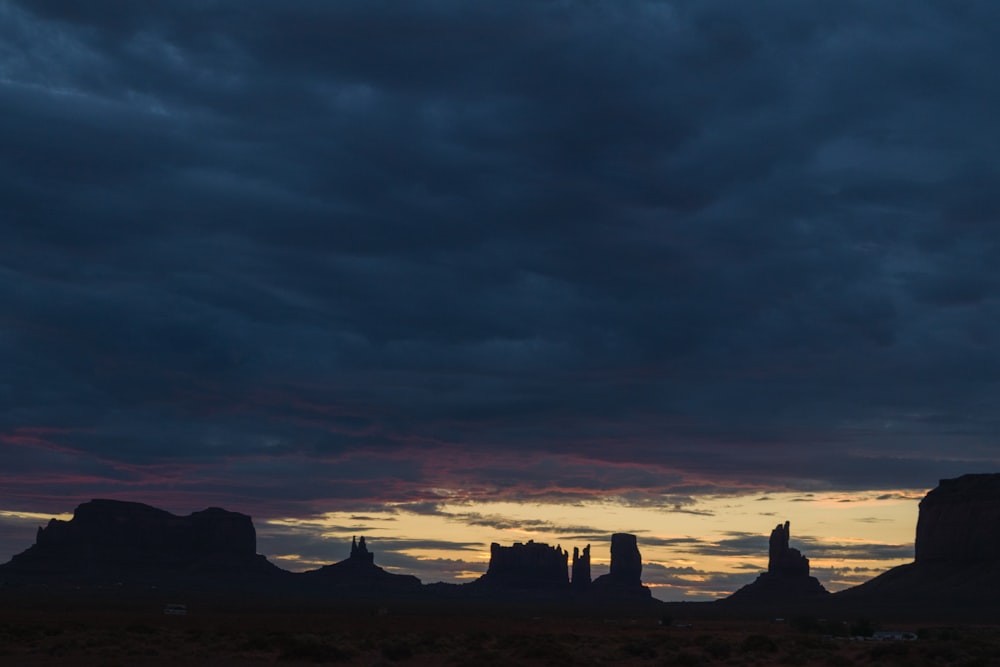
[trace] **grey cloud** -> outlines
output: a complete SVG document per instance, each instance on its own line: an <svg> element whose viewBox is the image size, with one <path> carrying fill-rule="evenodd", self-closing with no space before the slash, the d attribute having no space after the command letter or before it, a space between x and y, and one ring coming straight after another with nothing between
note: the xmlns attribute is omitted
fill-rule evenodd
<svg viewBox="0 0 1000 667"><path fill-rule="evenodd" d="M0 429L42 424L87 428L58 438L95 481L68 485L63 495L87 495L122 480L114 466L192 462L208 467L191 480L241 499L270 474L296 481L262 491L301 506L371 501L376 486L387 500L425 502L430 482L477 481L496 492L562 499L611 493L624 500L679 495L691 484L749 483L762 489L927 488L939 477L995 467L996 407L988 401L996 373L998 202L993 189L998 46L986 28L1000 18L993 4L893 6L848 1L828 8L776 0L752 8L733 2L426 4L387 7L364 3L80 3L0 2L0 139L7 149L0 161L0 364ZM441 463L439 447L540 457L530 465ZM328 489L309 462L361 452L387 455L349 465ZM35 452L17 463L28 475L43 468ZM401 451L426 452L427 462L390 459ZM544 458L571 454L587 458L578 467Z"/></svg>
<svg viewBox="0 0 1000 667"><path fill-rule="evenodd" d="M721 539L711 541L696 537L670 538L640 537L640 543L675 548L682 551L708 556L767 558L769 537L764 534L749 533L730 531ZM913 558L913 544L890 544L857 542L841 543L831 543L820 538L809 536L795 536L791 543L792 547L800 549L804 555L812 559L877 560L892 560ZM750 564L747 569L759 570L759 566Z"/></svg>

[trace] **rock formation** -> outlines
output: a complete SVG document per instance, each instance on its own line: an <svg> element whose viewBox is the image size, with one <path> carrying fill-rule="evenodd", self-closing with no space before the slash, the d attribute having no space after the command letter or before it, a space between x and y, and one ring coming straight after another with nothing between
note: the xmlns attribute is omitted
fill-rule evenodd
<svg viewBox="0 0 1000 667"><path fill-rule="evenodd" d="M82 589L93 595L158 591L239 595L249 593L269 595L291 594L307 598L338 596L362 598L370 594L419 595L511 602L612 605L657 604L641 581L642 563L635 535L619 534L612 535L610 573L591 581L591 546L573 549L572 582L569 576L569 553L560 547L530 541L506 547L493 543L488 571L472 584L433 584L424 588L415 576L394 574L378 566L364 536L352 538L346 560L296 574L278 568L256 553L256 532L249 516L212 507L183 517L140 503L96 499L77 507L70 521L54 520L39 528L35 544L0 567L0 588L73 591Z"/></svg>
<svg viewBox="0 0 1000 667"><path fill-rule="evenodd" d="M374 564L374 554L368 551L364 536L362 536L359 543L356 538L352 538L352 544L350 554L348 560L353 561L357 560L358 561Z"/></svg>
<svg viewBox="0 0 1000 667"><path fill-rule="evenodd" d="M504 589L528 589L561 588L568 586L568 554L558 546L554 547L529 540L526 544L516 543L508 548L495 543L491 543L491 556L487 572L475 582L479 586Z"/></svg>
<svg viewBox="0 0 1000 667"><path fill-rule="evenodd" d="M920 563L937 562L959 564L1000 560L1000 474L972 474L953 479L941 479L938 487L929 492L920 502L915 545L915 562Z"/></svg>
<svg viewBox="0 0 1000 667"><path fill-rule="evenodd" d="M578 601L633 603L651 600L651 591L641 583L642 562L635 535L616 534L612 536L610 573L591 580L591 557L590 544L581 550L574 547L571 580L567 578L569 553L558 546L554 547L532 541L505 547L495 543L491 544L491 557L487 572L470 585L470 591L479 591L483 594L503 596L506 592L516 592L520 595L530 591L534 598L561 599L565 596Z"/></svg>
<svg viewBox="0 0 1000 667"><path fill-rule="evenodd" d="M863 584L836 594L837 601L847 605L862 602L868 607L920 609L941 613L950 610L982 617L985 609L992 615L996 609L995 591L1000 585L1000 474L968 474L957 478L940 480L938 487L927 493L920 503L916 533L914 562L896 567Z"/></svg>
<svg viewBox="0 0 1000 667"><path fill-rule="evenodd" d="M789 547L790 531L790 522L786 521L783 525L779 523L771 534L769 541L769 555L768 572L785 576L808 577L810 572L809 559L803 556L799 550Z"/></svg>
<svg viewBox="0 0 1000 667"><path fill-rule="evenodd" d="M591 575L590 545L588 544L581 552L578 547L574 547L572 560L571 583L574 588L581 589L585 589L590 586L592 580Z"/></svg>
<svg viewBox="0 0 1000 667"><path fill-rule="evenodd" d="M635 535L623 533L612 534L610 572L594 580L591 588L596 594L647 598L651 596L650 590L641 583L642 562Z"/></svg>
<svg viewBox="0 0 1000 667"><path fill-rule="evenodd" d="M313 586L333 587L339 589L350 589L376 592L388 590L402 591L419 589L421 582L416 576L393 574L374 564L374 553L369 551L364 536L359 539L353 537L349 557L345 560L296 575L299 579Z"/></svg>
<svg viewBox="0 0 1000 667"><path fill-rule="evenodd" d="M140 503L111 500L93 500L77 507L71 521L51 520L46 527L38 529L35 545L14 557L5 567L7 571L32 574L119 574L140 571L214 572L229 574L241 572L265 572L278 570L256 553L256 532L249 516L213 507L184 517Z"/></svg>
<svg viewBox="0 0 1000 667"><path fill-rule="evenodd" d="M628 584L641 583L642 562L635 535L620 533L612 534L611 552L610 577Z"/></svg>
<svg viewBox="0 0 1000 667"><path fill-rule="evenodd" d="M790 532L790 521L783 524L778 524L771 533L769 540L768 572L761 573L755 581L739 589L724 601L759 603L786 602L827 596L828 592L816 578L811 576L809 561L800 551L789 546Z"/></svg>

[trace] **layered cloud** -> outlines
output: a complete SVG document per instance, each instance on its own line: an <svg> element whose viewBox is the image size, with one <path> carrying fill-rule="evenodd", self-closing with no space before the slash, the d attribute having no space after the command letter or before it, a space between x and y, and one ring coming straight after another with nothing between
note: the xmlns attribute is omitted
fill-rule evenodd
<svg viewBox="0 0 1000 667"><path fill-rule="evenodd" d="M892 4L844 2L825 7L793 1L416 3L206 2L89 3L0 0L0 393L0 495L8 508L66 512L78 500L101 495L152 501L181 511L216 503L270 517L458 497L576 502L598 497L684 509L672 499L728 490L928 488L940 477L995 468L998 286L996 163L999 47L990 29L1000 12L991 2Z"/></svg>

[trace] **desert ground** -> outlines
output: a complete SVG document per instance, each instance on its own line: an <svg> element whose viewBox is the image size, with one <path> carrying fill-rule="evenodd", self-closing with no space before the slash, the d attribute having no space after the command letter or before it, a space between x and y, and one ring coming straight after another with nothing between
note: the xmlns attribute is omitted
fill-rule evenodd
<svg viewBox="0 0 1000 667"><path fill-rule="evenodd" d="M545 608L479 608L468 605L385 604L375 601L298 608L294 605L189 604L187 616L164 615L165 601L136 601L91 607L79 599L63 603L4 599L0 605L0 665L79 665L85 667L127 667L137 665L433 665L483 667L494 665L733 666L799 665L804 666L897 665L910 667L952 665L971 667L1000 665L1000 626L895 624L873 619L732 619L704 617L673 617L671 613L607 614ZM847 634L875 630L906 630L918 636L916 640L882 640L850 638Z"/></svg>

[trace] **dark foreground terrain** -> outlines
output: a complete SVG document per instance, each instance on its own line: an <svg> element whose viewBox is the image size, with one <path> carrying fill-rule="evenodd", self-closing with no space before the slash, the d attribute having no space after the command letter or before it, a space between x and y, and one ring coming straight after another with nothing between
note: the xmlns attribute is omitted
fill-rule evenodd
<svg viewBox="0 0 1000 667"><path fill-rule="evenodd" d="M739 618L699 606L665 605L658 613L615 610L498 607L493 605L359 602L324 607L314 603L208 602L189 604L187 616L163 615L163 601L119 601L91 606L80 600L47 601L6 599L0 610L0 665L74 665L103 667L142 665L467 665L471 666L508 665L749 665L841 666L845 665L968 666L1000 665L1000 626L932 622L895 624L886 619L855 618L823 619L807 616L784 619ZM919 639L861 640L847 635L874 631L911 630ZM689 610L687 618L673 615Z"/></svg>

